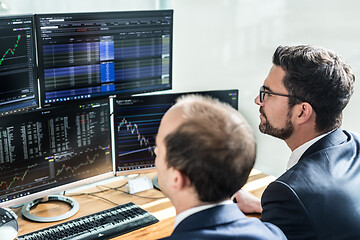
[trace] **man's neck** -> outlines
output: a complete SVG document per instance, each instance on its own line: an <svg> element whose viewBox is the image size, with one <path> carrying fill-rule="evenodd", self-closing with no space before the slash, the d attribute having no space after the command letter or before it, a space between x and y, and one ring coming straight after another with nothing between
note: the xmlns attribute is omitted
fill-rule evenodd
<svg viewBox="0 0 360 240"><path fill-rule="evenodd" d="M307 129L300 131L294 131L293 135L289 138L285 140L286 143L291 150L292 151L293 151L300 146L309 141L323 134L323 132L319 132L312 130L305 130Z"/></svg>
<svg viewBox="0 0 360 240"><path fill-rule="evenodd" d="M176 214L178 214L189 209L200 206L208 204L199 200L197 196L192 189L191 191L183 191L176 193L176 196L172 196L170 199L176 210Z"/></svg>

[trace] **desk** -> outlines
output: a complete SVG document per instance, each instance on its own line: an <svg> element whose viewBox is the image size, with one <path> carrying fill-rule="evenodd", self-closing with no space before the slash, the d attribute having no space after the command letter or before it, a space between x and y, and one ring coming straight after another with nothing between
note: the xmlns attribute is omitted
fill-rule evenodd
<svg viewBox="0 0 360 240"><path fill-rule="evenodd" d="M80 208L79 212L69 219L53 223L35 223L24 219L21 213L21 207L13 211L18 215L19 231L20 235L73 219L86 215L113 207L115 204L122 204L130 201L138 205L151 213L161 221L157 223L117 237L112 239L123 239L127 240L140 239L156 239L168 236L172 233L173 229L174 219L176 214L175 209L172 205L169 199L165 198L163 194L157 190L153 189L135 194L139 196L130 195L121 191L111 190L96 194L97 197L89 195L73 196L80 204ZM253 169L247 183L243 188L259 198L268 184L276 178L262 173ZM32 210L32 213L41 216L51 216L63 214L69 208L66 204L62 204L49 202L41 205ZM109 187L118 187L127 183L128 179L122 179L106 184L100 185L80 192L85 193L89 193L107 189ZM149 172L148 177L151 178L157 174ZM251 216L260 217L260 214L248 214ZM137 196L149 197L151 198L143 198ZM121 189L125 189L123 186ZM72 194L66 195L71 196Z"/></svg>

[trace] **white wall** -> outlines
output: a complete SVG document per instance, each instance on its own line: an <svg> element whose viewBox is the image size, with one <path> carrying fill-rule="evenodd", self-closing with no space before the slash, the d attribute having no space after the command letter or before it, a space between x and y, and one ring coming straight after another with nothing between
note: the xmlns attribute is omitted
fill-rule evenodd
<svg viewBox="0 0 360 240"><path fill-rule="evenodd" d="M224 1L212 0L172 0L172 6L175 10L174 37L174 89L180 91L225 88L240 88L240 110L248 120L255 130L258 143L258 155L255 167L267 173L278 176L285 170L290 151L284 142L269 136L261 134L258 130L259 116L258 108L253 101L271 66L272 54L278 45L312 44L335 50L347 61L351 64L357 77L360 70L360 17L358 13L360 9L360 2L355 0L342 1L338 0L304 0L300 1L292 0L228 0ZM360 85L356 83L354 95L349 105L345 110L343 127L350 130L359 130L360 107L358 107L360 100Z"/></svg>
<svg viewBox="0 0 360 240"><path fill-rule="evenodd" d="M116 11L139 10L148 10L153 9L157 7L157 1L153 0L1 0L1 2L7 6L7 11L14 14L19 13L46 13L69 12L84 12L107 11Z"/></svg>
<svg viewBox="0 0 360 240"><path fill-rule="evenodd" d="M3 0L11 13L79 12L88 11L104 11L141 10L164 8L174 8L174 34L173 91L185 91L236 88L240 89L240 110L248 120L256 133L258 144L258 157L255 167L265 172L278 176L284 171L290 152L285 143L272 137L261 134L257 129L259 118L258 108L253 102L271 66L271 55L278 45L309 44L317 45L332 49L344 57L353 67L358 77L360 69L360 1L354 0L300 0L149 0L56 0ZM351 130L359 130L357 119L360 117L360 94L360 85L356 84L355 93L344 114L344 128Z"/></svg>

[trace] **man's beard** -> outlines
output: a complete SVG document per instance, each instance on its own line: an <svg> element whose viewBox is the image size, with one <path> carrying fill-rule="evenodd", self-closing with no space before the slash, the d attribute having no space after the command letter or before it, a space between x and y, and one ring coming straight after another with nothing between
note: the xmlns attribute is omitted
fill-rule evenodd
<svg viewBox="0 0 360 240"><path fill-rule="evenodd" d="M274 127L269 123L265 114L262 108L260 108L260 112L264 118L266 120L265 121L260 123L259 125L259 129L262 133L270 135L281 139L284 140L288 139L293 133L294 129L294 127L291 121L292 112L290 109L288 113L288 118L284 128L280 129Z"/></svg>

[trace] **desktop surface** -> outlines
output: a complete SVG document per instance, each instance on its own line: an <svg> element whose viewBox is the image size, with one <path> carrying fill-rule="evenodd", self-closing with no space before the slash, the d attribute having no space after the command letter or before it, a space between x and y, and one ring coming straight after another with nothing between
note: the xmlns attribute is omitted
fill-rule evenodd
<svg viewBox="0 0 360 240"><path fill-rule="evenodd" d="M173 230L174 220L176 214L175 209L168 198L165 197L160 191L153 189L138 193L134 195L130 195L121 191L126 189L123 185L127 183L128 179L117 178L116 181L81 191L77 193L90 193L108 189L110 187L114 188L122 186L119 191L111 190L95 194L96 196L91 195L70 196L75 194L75 193L65 194L74 198L80 203L80 209L78 213L72 217L68 219L54 223L35 223L25 219L20 213L21 209L14 209L14 213L18 214L19 231L19 235L31 232L90 214L114 207L117 204L123 204L129 202L133 202L152 214L161 221L146 227L136 230L114 238L112 239L123 239L127 240L134 239L159 239L171 235ZM276 178L268 175L254 169L251 173L247 183L243 188L249 191L257 197L260 197L268 184ZM40 205L31 211L44 216L61 214L67 206L53 203L48 203ZM154 172L145 174L150 178L154 177L157 173ZM260 217L260 214L247 214L247 216L256 217Z"/></svg>
<svg viewBox="0 0 360 240"><path fill-rule="evenodd" d="M117 206L114 204L123 204L128 202L132 202L138 205L145 210L148 211L161 221L150 226L113 238L116 239L156 239L170 235L173 229L175 211L170 201L159 191L153 189L133 195L130 195L121 191L110 190L103 193L95 194L99 197L89 195L73 196L75 193L69 194L65 196L70 196L78 201L80 205L80 209L78 213L72 217L68 219L54 223L35 223L28 220L23 217L20 212L20 208L12 210L18 215L19 231L19 236L23 234L31 232L51 226L59 223L64 222ZM50 203L39 205L36 209L32 210L35 214L43 216L48 216L60 214L68 207L66 204ZM118 187L124 185L128 179L124 179L102 185L82 191L81 193L85 193L97 192L112 187ZM155 173L148 173L149 177L155 176ZM123 186L121 189L126 190Z"/></svg>

